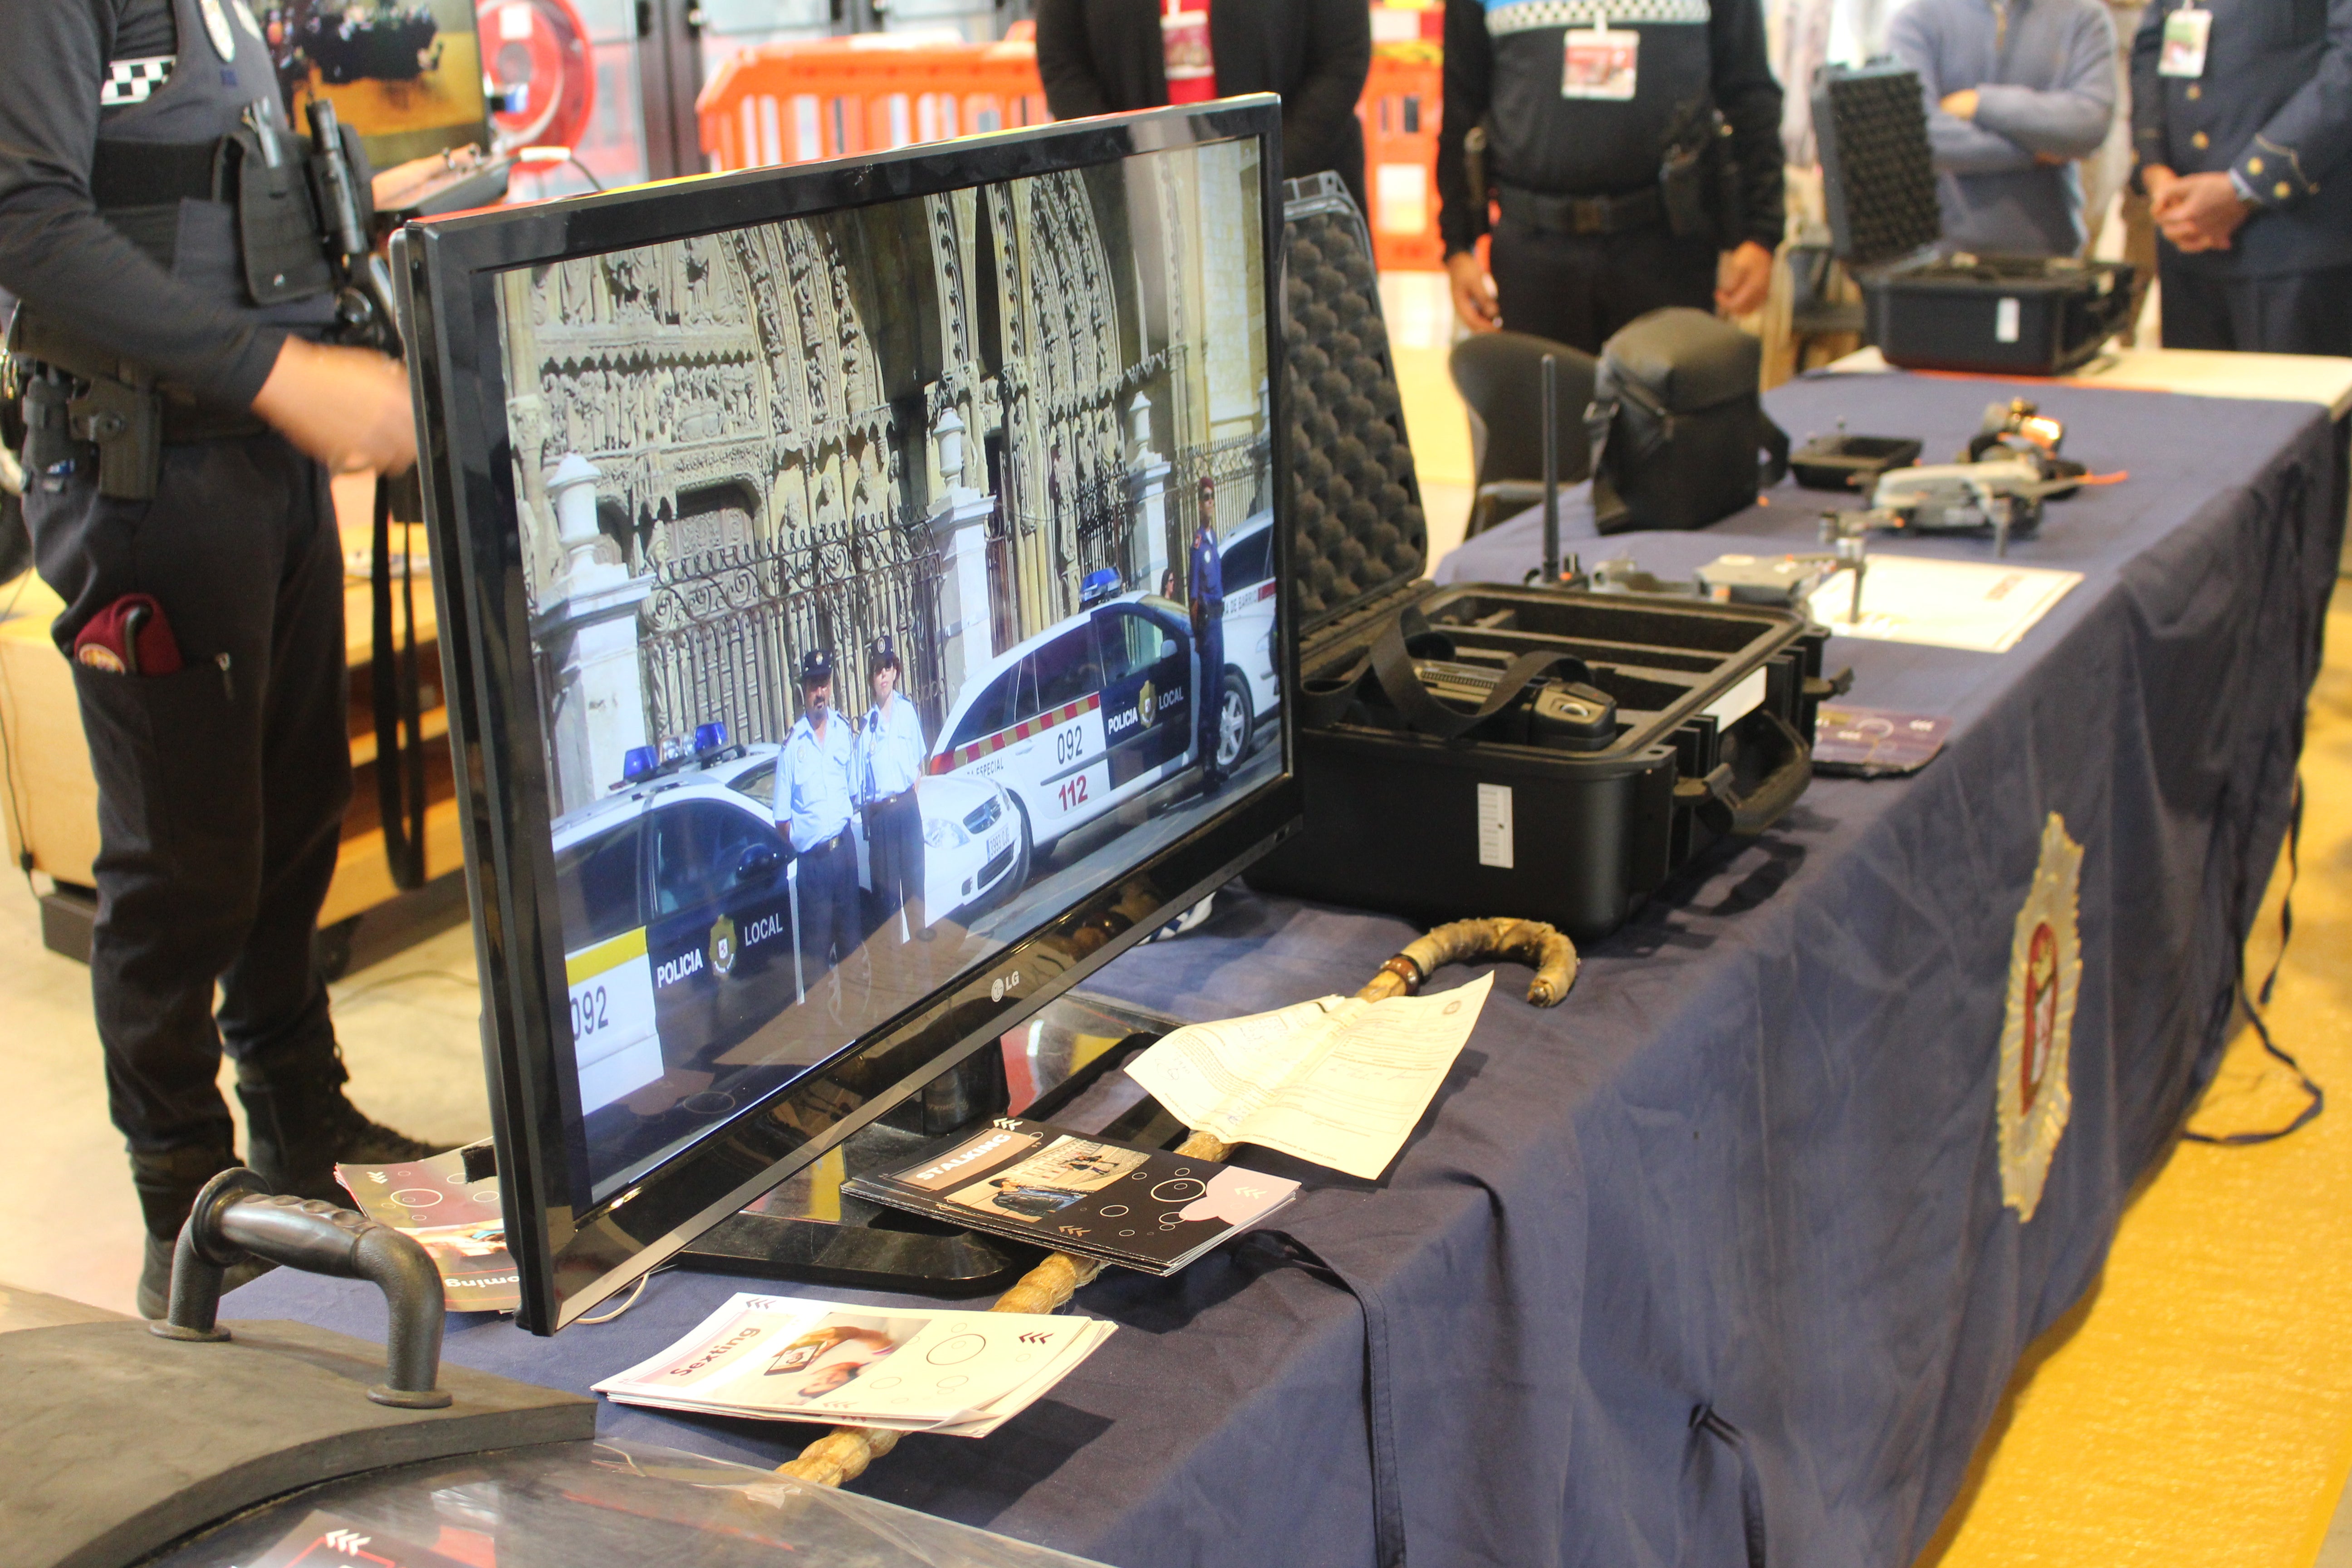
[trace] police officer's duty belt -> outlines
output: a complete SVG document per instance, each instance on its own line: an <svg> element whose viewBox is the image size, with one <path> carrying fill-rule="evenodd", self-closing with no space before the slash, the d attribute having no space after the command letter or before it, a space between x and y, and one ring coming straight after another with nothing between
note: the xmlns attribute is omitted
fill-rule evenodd
<svg viewBox="0 0 2352 1568"><path fill-rule="evenodd" d="M1552 195L1498 184L1495 195L1501 217L1516 226L1538 232L1587 236L1604 236L1654 226L1664 221L1664 205L1659 190L1653 186L1616 195Z"/></svg>

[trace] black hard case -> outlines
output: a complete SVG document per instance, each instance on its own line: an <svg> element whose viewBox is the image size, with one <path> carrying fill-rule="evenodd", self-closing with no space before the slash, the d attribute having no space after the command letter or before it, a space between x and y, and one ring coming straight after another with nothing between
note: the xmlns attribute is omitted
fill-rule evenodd
<svg viewBox="0 0 2352 1568"><path fill-rule="evenodd" d="M1793 611L1689 599L1494 584L1441 587L1420 578L1427 546L1362 225L1335 181L1294 182L1288 211L1286 292L1294 421L1296 577L1302 686L1318 686L1354 665L1401 616L1416 616L1465 659L1499 664L1524 651L1556 650L1584 659L1591 680L1618 700L1622 731L1605 751L1576 753L1487 739L1443 740L1405 728L1372 697L1334 721L1297 724L1297 763L1305 795L1303 828L1247 873L1254 887L1433 921L1489 914L1548 920L1580 942L1612 931L1678 867L1723 833L1760 830L1806 787L1823 634ZM1509 789L1513 828L1508 868L1481 862L1480 784ZM1336 360L1370 360L1380 371L1344 387L1323 368ZM1752 696L1762 686L1757 705L1725 727L1707 713ZM1367 465L1374 447L1394 455L1375 484Z"/></svg>
<svg viewBox="0 0 2352 1568"><path fill-rule="evenodd" d="M1992 256L1944 258L1935 253L1942 233L1921 88L1916 74L1896 65L1826 68L1815 79L1811 99L1834 252L1853 272L1864 296L1868 336L1890 363L1904 367L2013 374L2055 374L2073 370L2095 356L2105 341L2127 323L2134 272L2128 265L2074 258Z"/></svg>

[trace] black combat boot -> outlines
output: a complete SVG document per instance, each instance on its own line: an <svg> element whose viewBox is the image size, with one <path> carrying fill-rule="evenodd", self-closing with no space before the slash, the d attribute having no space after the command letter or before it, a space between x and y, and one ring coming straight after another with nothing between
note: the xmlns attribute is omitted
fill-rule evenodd
<svg viewBox="0 0 2352 1568"><path fill-rule="evenodd" d="M247 1114L251 1164L276 1191L351 1206L352 1200L334 1179L337 1163L380 1164L409 1163L446 1152L457 1144L425 1142L374 1122L350 1102L342 1089L349 1077L338 1051L320 1061L277 1064L257 1072L249 1063L238 1063L236 1090Z"/></svg>
<svg viewBox="0 0 2352 1568"><path fill-rule="evenodd" d="M131 1152L130 1162L146 1229L142 1273L135 1299L141 1317L161 1320L168 1310L169 1289L176 1239L201 1190L213 1176L238 1163L232 1148L222 1142L153 1153ZM230 1290L267 1271L271 1265L250 1263L228 1270L223 1288Z"/></svg>

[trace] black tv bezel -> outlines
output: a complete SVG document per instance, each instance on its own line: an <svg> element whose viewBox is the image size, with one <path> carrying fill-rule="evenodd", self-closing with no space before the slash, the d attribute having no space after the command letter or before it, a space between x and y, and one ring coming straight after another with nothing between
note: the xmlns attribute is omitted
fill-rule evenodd
<svg viewBox="0 0 2352 1568"><path fill-rule="evenodd" d="M1077 905L1068 908L809 1077L776 1091L606 1200L575 1213L572 1196L589 1192L584 1156L565 1135L577 1120L563 943L557 910L541 720L532 666L496 299L496 276L508 270L793 217L1069 170L1189 145L1250 137L1259 140L1276 581L1290 581L1291 480L1282 336L1283 191L1279 100L1264 94L1197 107L1144 111L910 147L883 155L693 178L602 195L415 222L394 237L394 268L418 421L426 519L482 1002L483 1044L510 1250L520 1279L517 1323L536 1334L554 1332L1038 1009L1240 871L1297 827L1302 804L1296 761L1297 624L1289 594L1276 599L1282 772Z"/></svg>

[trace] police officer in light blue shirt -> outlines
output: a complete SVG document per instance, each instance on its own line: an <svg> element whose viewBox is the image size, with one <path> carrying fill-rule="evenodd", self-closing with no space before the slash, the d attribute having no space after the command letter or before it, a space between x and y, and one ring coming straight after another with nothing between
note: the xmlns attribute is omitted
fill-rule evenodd
<svg viewBox="0 0 2352 1568"><path fill-rule="evenodd" d="M876 639L870 653L870 682L874 699L861 731L858 771L877 911L886 935L896 936L899 911L905 910L907 931L912 937L929 940L924 900L924 837L917 788L928 755L921 721L913 702L897 691L903 671L891 637L886 634Z"/></svg>
<svg viewBox="0 0 2352 1568"><path fill-rule="evenodd" d="M783 742L777 770L773 813L797 855L798 918L803 986L813 988L815 981L855 951L859 942L856 848L849 831L856 797L855 779L856 746L848 721L832 708L834 675L827 652L818 649L804 656L800 677L804 710Z"/></svg>
<svg viewBox="0 0 2352 1568"><path fill-rule="evenodd" d="M1945 251L2042 257L2079 255L2087 236L2081 179L2074 162L2098 150L2112 122L2116 93L2114 23L2097 0L1911 0L1889 24L1888 51L1919 76L1927 100L1929 136L1937 182Z"/></svg>

